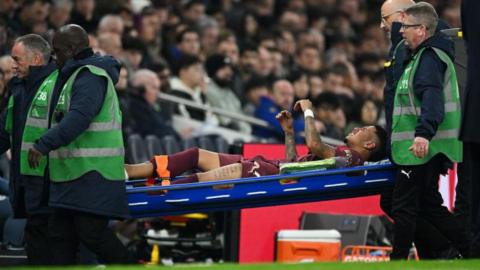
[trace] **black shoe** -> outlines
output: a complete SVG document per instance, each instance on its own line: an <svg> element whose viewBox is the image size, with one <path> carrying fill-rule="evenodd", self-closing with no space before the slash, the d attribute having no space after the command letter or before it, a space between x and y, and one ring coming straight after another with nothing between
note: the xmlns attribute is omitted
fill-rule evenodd
<svg viewBox="0 0 480 270"><path fill-rule="evenodd" d="M463 259L463 257L461 253L455 248L453 247L451 247L447 249L438 253L438 259L449 260L454 260Z"/></svg>

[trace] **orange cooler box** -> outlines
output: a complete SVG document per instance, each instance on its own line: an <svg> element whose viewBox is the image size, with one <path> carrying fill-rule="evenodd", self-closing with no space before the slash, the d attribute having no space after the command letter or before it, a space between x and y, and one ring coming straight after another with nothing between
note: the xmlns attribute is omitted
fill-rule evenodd
<svg viewBox="0 0 480 270"><path fill-rule="evenodd" d="M302 262L325 261L338 261L339 259L341 242L341 234L336 230L282 230L277 233L277 242L276 259L280 262Z"/></svg>

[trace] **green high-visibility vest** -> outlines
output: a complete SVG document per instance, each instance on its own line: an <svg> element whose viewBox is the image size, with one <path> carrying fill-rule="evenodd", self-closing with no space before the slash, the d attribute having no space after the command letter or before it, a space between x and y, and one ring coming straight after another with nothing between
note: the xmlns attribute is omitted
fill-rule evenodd
<svg viewBox="0 0 480 270"><path fill-rule="evenodd" d="M435 135L430 142L428 154L422 158L415 157L409 148L413 143L417 121L421 113L421 101L414 95L413 80L422 54L426 48L422 48L413 58L406 67L397 85L394 102L394 106L392 126L392 156L395 163L402 165L419 165L424 164L429 161L432 157L439 153L445 154L451 161L458 162L462 162L462 143L458 139L461 117L460 99L457 78L453 63L449 56L441 50L436 48L432 48L437 55L447 66L444 76L443 86L444 108L444 119L440 124Z"/></svg>
<svg viewBox="0 0 480 270"><path fill-rule="evenodd" d="M35 95L29 108L22 136L22 140L20 156L20 171L22 175L43 176L47 163L46 155L41 157L38 167L34 169L29 166L28 161L28 150L33 147L35 141L41 137L48 129L48 120L51 97L58 75L58 71L54 70L42 83L35 94ZM13 123L13 114L14 100L12 95L8 102L6 129L12 135Z"/></svg>
<svg viewBox="0 0 480 270"><path fill-rule="evenodd" d="M119 108L118 99L111 79L103 69L91 65L87 65L79 68L70 76L62 89L51 120L52 127L58 124L56 115L64 115L69 111L73 84L79 72L86 69L95 75L103 77L107 79L108 83L107 89L102 107L100 111L94 118L88 128L73 141L69 144L52 151L49 154L50 177L53 182L62 182L74 180L91 171L96 171L102 175L106 180L125 180L124 165L124 150L121 126L121 113Z"/></svg>

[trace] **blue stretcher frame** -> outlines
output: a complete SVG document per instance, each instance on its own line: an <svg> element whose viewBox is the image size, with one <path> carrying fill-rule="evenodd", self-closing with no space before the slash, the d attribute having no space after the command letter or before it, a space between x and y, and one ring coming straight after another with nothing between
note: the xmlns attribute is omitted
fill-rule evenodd
<svg viewBox="0 0 480 270"><path fill-rule="evenodd" d="M127 190L130 212L131 216L136 218L165 216L199 212L204 212L297 203L357 197L377 194L393 186L395 175L395 167L391 164L380 164L338 169L318 170L276 175L210 182L172 185L168 186L144 186L145 180L127 181Z"/></svg>

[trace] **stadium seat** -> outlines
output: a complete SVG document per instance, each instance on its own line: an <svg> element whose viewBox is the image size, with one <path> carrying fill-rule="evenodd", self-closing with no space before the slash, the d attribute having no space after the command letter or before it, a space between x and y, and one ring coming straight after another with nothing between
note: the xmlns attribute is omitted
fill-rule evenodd
<svg viewBox="0 0 480 270"><path fill-rule="evenodd" d="M201 136L197 138L198 142L198 147L204 149L211 151L217 152L216 146L215 145L210 138L210 136Z"/></svg>
<svg viewBox="0 0 480 270"><path fill-rule="evenodd" d="M219 136L214 139L214 143L216 148L216 151L220 153L229 153L229 149L230 147L228 141L224 138L220 136Z"/></svg>
<svg viewBox="0 0 480 270"><path fill-rule="evenodd" d="M163 147L165 151L164 154L168 155L181 151L181 148L179 143L175 137L171 135L168 135L161 138L160 137L160 142Z"/></svg>
<svg viewBox="0 0 480 270"><path fill-rule="evenodd" d="M24 219L20 219L8 218L5 223L3 233L3 243L7 248L12 250L23 249L24 245L24 231L26 220Z"/></svg>
<svg viewBox="0 0 480 270"><path fill-rule="evenodd" d="M127 152L127 162L132 163L141 163L146 161L149 159L147 155L147 150L145 144L145 142L139 134L133 134L128 137Z"/></svg>
<svg viewBox="0 0 480 270"><path fill-rule="evenodd" d="M196 138L187 138L182 141L182 145L183 149L184 150L194 147L198 147L198 143Z"/></svg>
<svg viewBox="0 0 480 270"><path fill-rule="evenodd" d="M146 145L147 151L147 155L149 158L154 156L155 155L164 154L165 152L164 148L161 143L159 138L157 136L153 135L147 135L145 138Z"/></svg>

